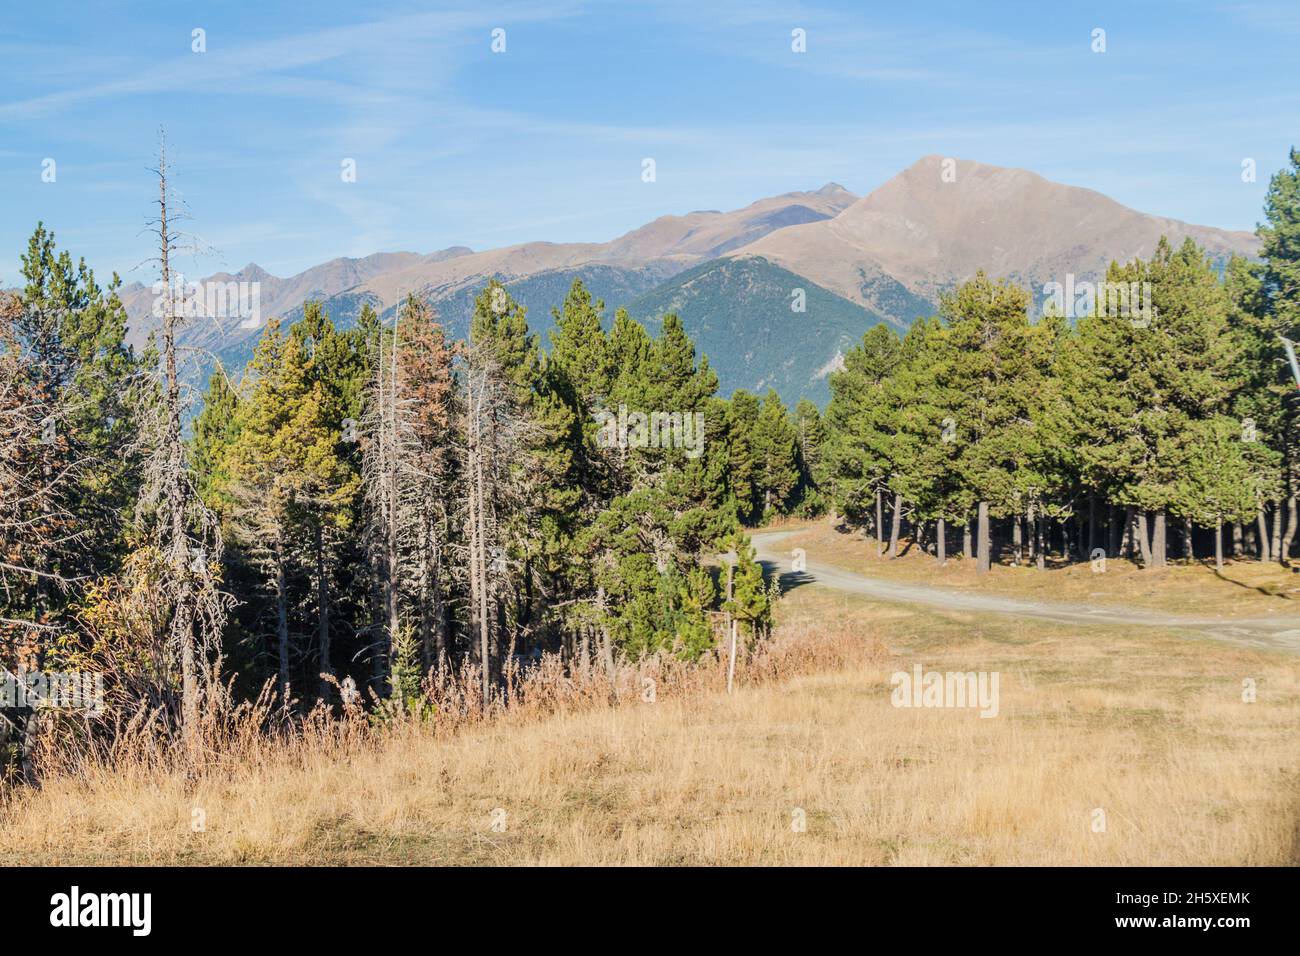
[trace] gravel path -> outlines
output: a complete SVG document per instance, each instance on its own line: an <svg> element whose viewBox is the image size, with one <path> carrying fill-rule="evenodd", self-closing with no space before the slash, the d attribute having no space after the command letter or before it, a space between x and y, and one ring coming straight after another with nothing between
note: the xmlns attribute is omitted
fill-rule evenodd
<svg viewBox="0 0 1300 956"><path fill-rule="evenodd" d="M1300 614L1280 613L1275 617L1240 619L1217 619L1174 614L1148 609L1018 599L995 595L967 593L923 584L881 580L821 562L808 554L805 572L791 572L792 551L779 543L793 531L758 533L751 537L759 559L769 568L781 572L783 588L811 583L888 602L924 606L949 610L1000 614L1074 624L1141 625L1185 631L1194 635L1214 637L1253 647L1277 648L1300 654Z"/></svg>

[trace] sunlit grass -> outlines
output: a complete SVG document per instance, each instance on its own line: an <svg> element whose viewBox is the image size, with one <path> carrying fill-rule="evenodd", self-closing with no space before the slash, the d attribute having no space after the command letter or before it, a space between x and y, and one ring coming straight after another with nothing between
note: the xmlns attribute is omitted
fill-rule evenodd
<svg viewBox="0 0 1300 956"><path fill-rule="evenodd" d="M1075 629L1047 623L917 612L802 586L783 599L781 632L789 639L835 638L837 654L814 653L785 679L742 685L732 697L706 686L650 703L594 704L549 717L535 712L440 736L405 727L378 743L262 757L194 781L141 766L54 780L10 805L0 819L0 834L13 862L593 864L1207 864L1292 864L1300 861L1296 832L1300 811L1300 671L1292 657L1142 630ZM919 662L931 670L1000 671L1000 716L985 720L973 710L899 709L890 704L890 674ZM1258 701L1241 701L1245 678L1256 681ZM203 810L204 832L192 831L195 808ZM1097 809L1104 813L1105 832L1094 832Z"/></svg>

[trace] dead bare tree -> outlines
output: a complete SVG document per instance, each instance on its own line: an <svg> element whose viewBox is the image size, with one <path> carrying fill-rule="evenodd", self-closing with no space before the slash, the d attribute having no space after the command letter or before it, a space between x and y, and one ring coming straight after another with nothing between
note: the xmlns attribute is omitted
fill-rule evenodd
<svg viewBox="0 0 1300 956"><path fill-rule="evenodd" d="M41 669L50 640L61 628L50 618L53 591L67 592L77 581L62 570L59 558L71 554L85 534L68 507L67 499L86 461L70 443L66 426L69 398L52 365L51 352L57 352L56 336L45 336L56 324L39 315L27 315L19 297L0 293L0 666ZM31 779L30 753L42 722L38 710L24 707L9 717L0 712L0 741L14 734L19 742L23 774Z"/></svg>
<svg viewBox="0 0 1300 956"><path fill-rule="evenodd" d="M447 345L429 307L410 296L392 333L379 336L374 377L362 426L363 458L362 473L368 516L365 538L374 569L377 639L374 656L374 676L382 694L390 690L396 646L404 624L419 633L420 665L424 672L449 653L449 590L451 574L445 562L453 504L445 487L451 469L453 410L456 403L452 363L457 349Z"/></svg>
<svg viewBox="0 0 1300 956"><path fill-rule="evenodd" d="M402 461L412 453L412 436L404 424L398 388L398 346L395 333L392 341L381 332L377 345L374 382L371 387L369 407L362 423L363 435L362 473L368 517L364 537L372 561L378 619L375 624L377 639L372 646L372 672L377 694L387 696L391 689L392 651L400 629L399 591L402 569L400 541L402 531L401 518L405 488L402 478Z"/></svg>
<svg viewBox="0 0 1300 956"><path fill-rule="evenodd" d="M486 434L490 418L491 394L491 378L486 368L474 368L472 364L466 376L465 454L466 503L465 516L465 537L468 544L468 564L471 604L471 616L478 643L478 657L481 669L482 697L485 704L490 700L491 623L495 596L490 584L488 558L489 528L494 534L496 527L495 514L490 512L492 503L486 492L487 484L484 474L489 468Z"/></svg>
<svg viewBox="0 0 1300 956"><path fill-rule="evenodd" d="M456 461L452 433L459 410L454 363L459 352L459 344L449 344L431 306L414 296L408 296L397 324L397 340L401 348L397 386L402 399L401 412L408 417L415 440L415 455L407 460L405 472L413 490L411 525L415 528L409 587L417 606L416 618L421 668L426 675L434 665L451 659L450 588L454 575L447 561L455 503L447 488L455 481Z"/></svg>
<svg viewBox="0 0 1300 956"><path fill-rule="evenodd" d="M215 573L220 567L223 545L218 519L205 507L188 473L182 436L183 398L177 363L177 333L183 318L176 308L173 286L173 263L182 235L174 228L176 217L169 184L165 137L161 138L156 173L159 183L158 216L148 221L150 232L157 235L161 301L162 399L145 414L146 458L137 521L149 532L165 566L158 584L158 599L170 611L169 646L180 662L182 700L181 729L187 755L192 761L198 761L198 729L201 703L211 655L219 651L219 640L231 600L218 589Z"/></svg>
<svg viewBox="0 0 1300 956"><path fill-rule="evenodd" d="M502 599L509 593L512 565L505 527L509 516L524 513L528 483L520 482L518 465L535 430L516 402L514 386L507 380L492 349L477 342L464 346L464 402L460 434L463 459L461 489L467 558L466 562L470 599L470 618L477 643L476 654L480 666L484 704L490 702L493 679L506 651L502 637L507 626Z"/></svg>
<svg viewBox="0 0 1300 956"><path fill-rule="evenodd" d="M58 455L66 409L64 399L43 383L38 360L19 334L15 323L23 305L15 296L0 297L0 588L7 597L27 580L34 580L40 588L51 584L64 588L72 582L48 568L50 553L73 542L78 535L69 512L62 506L61 493L78 471L81 463ZM40 622L17 621L16 627ZM8 599L1 606L13 606Z"/></svg>

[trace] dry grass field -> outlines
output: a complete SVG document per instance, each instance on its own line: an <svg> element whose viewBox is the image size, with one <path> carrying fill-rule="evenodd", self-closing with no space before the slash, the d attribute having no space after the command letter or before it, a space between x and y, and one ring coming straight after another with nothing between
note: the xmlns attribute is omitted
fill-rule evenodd
<svg viewBox="0 0 1300 956"><path fill-rule="evenodd" d="M781 601L780 640L817 647L829 635L840 649L774 680L743 683L732 696L708 688L555 714L509 717L444 736L414 726L366 745L266 750L196 780L141 767L51 779L41 791L11 797L0 813L0 839L22 863L383 864L786 864L947 865L1027 864L1280 865L1300 863L1300 668L1295 657L1143 630L1079 629L1053 624L891 607L802 586ZM904 709L890 705L890 675L918 663L929 669L1000 672L1000 714L986 719L971 709ZM1246 677L1257 682L1257 701L1241 700Z"/></svg>

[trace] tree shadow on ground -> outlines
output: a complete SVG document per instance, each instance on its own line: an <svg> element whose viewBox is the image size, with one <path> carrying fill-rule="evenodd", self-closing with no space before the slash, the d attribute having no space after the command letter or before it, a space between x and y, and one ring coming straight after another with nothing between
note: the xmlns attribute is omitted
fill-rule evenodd
<svg viewBox="0 0 1300 956"><path fill-rule="evenodd" d="M1198 563L1212 571L1218 579L1248 590L1252 590L1263 595L1274 597L1291 602L1298 600L1296 596L1285 592L1279 592L1274 588L1267 585L1255 585L1234 578L1225 573L1226 569L1220 570L1215 568L1212 559L1202 559ZM1290 568L1291 573L1297 573L1300 569Z"/></svg>
<svg viewBox="0 0 1300 956"><path fill-rule="evenodd" d="M762 568L765 582L769 582L774 579L778 581L782 594L787 593L801 586L814 583L816 578L808 572L783 571L776 562L761 559L760 564Z"/></svg>

